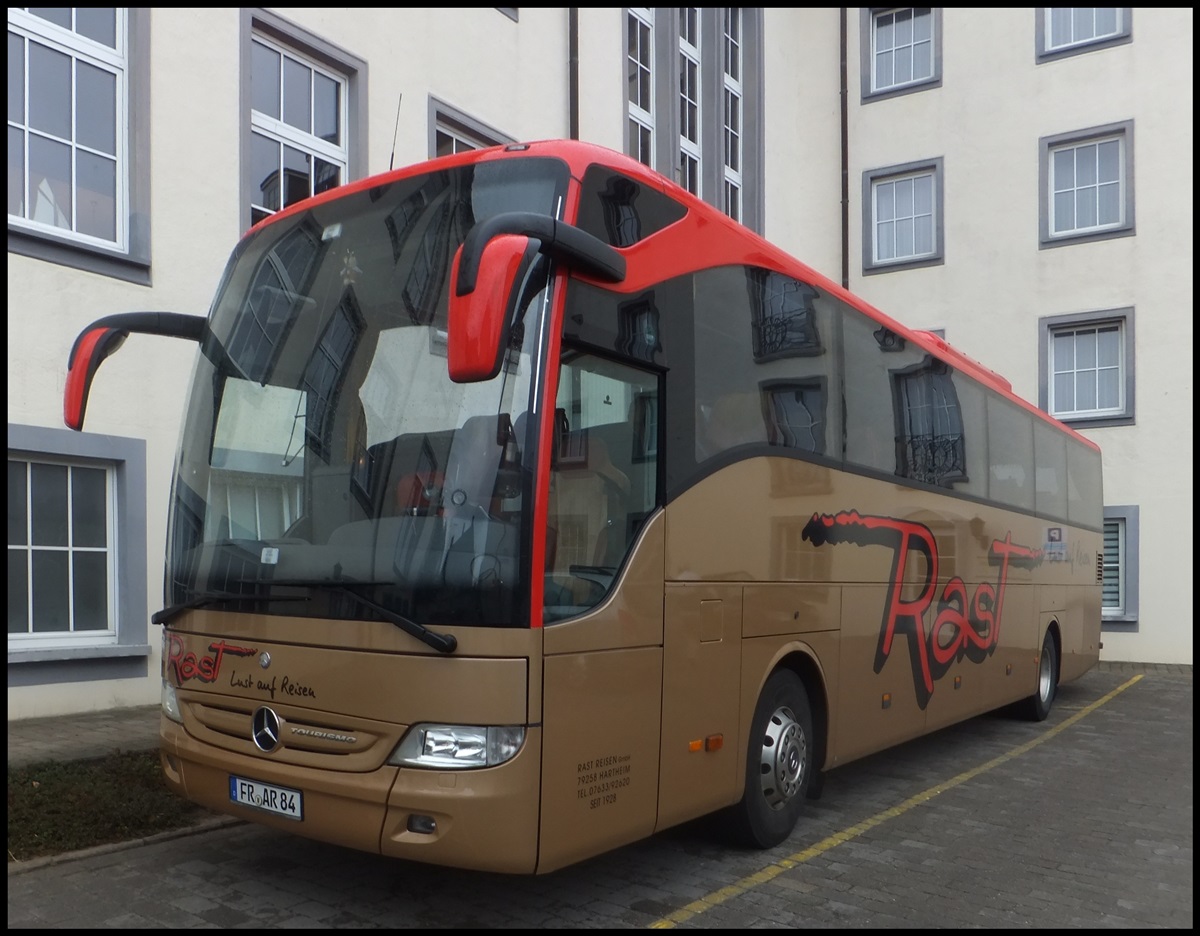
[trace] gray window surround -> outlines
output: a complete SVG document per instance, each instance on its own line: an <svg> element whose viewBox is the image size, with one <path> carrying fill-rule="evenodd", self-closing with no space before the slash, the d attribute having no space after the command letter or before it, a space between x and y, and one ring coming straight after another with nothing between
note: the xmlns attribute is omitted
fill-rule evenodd
<svg viewBox="0 0 1200 936"><path fill-rule="evenodd" d="M944 203L945 177L943 156L930 159L863 171L862 177L862 251L863 275L868 275L940 265L945 263L944 234ZM931 255L908 259L880 262L874 261L874 210L873 187L876 182L884 181L893 176L898 177L916 173L923 170L932 171L934 178L934 227L935 249Z"/></svg>
<svg viewBox="0 0 1200 936"><path fill-rule="evenodd" d="M1102 615L1101 631L1135 633L1139 630L1140 526L1140 511L1138 505L1113 505L1104 507L1104 519L1124 519L1125 527L1125 545L1120 572L1124 585L1125 606L1124 613L1117 615Z"/></svg>
<svg viewBox="0 0 1200 936"><path fill-rule="evenodd" d="M8 252L141 285L151 285L151 272L150 101L151 97L150 54L151 8L127 8L127 158L124 170L128 196L128 243L126 252L85 244L46 232L34 232L8 225Z"/></svg>
<svg viewBox="0 0 1200 936"><path fill-rule="evenodd" d="M519 8L493 8L515 22L519 22Z"/></svg>
<svg viewBox="0 0 1200 936"><path fill-rule="evenodd" d="M439 121L447 123L467 136L474 138L484 145L495 145L517 142L514 138L489 126L442 100L430 95L428 101L428 154L431 159L436 155L436 132Z"/></svg>
<svg viewBox="0 0 1200 936"><path fill-rule="evenodd" d="M1039 250L1087 242L1135 235L1134 160L1134 120L1128 120L1081 130L1041 137L1039 141ZM1096 138L1115 136L1122 136L1124 170L1122 182L1123 188L1125 221L1120 225L1100 231L1052 236L1049 229L1050 205L1050 152L1053 148L1067 144L1080 144Z"/></svg>
<svg viewBox="0 0 1200 936"><path fill-rule="evenodd" d="M742 8L742 216L739 223L761 235L765 222L764 72L764 29L762 8ZM652 91L655 113L653 168L675 181L679 146L679 80L677 68L679 29L678 8L650 8L654 18ZM700 193L703 200L723 210L720 203L724 196L723 125L709 116L720 112L703 102L723 101L724 84L721 63L720 8L701 8L702 83L701 104L706 119L702 120ZM626 63L628 19L627 9L623 8L620 61ZM629 153L629 120L623 120L623 151Z"/></svg>
<svg viewBox="0 0 1200 936"><path fill-rule="evenodd" d="M140 439L9 423L8 428L8 449L10 456L35 459L47 456L96 461L111 465L117 478L114 512L116 535L116 643L103 646L45 649L13 649L11 643L8 655L8 683L10 687L58 684L68 682L141 677L148 675L148 661L152 648L148 641L147 582L146 442Z"/></svg>
<svg viewBox="0 0 1200 936"><path fill-rule="evenodd" d="M1088 53L1132 42L1132 8L1121 8L1123 29L1115 35L1079 42L1063 48L1052 50L1045 49L1047 40L1045 17L1047 8L1035 8L1035 63L1039 64L1081 54Z"/></svg>
<svg viewBox="0 0 1200 936"><path fill-rule="evenodd" d="M1135 344L1134 307L1113 309L1043 317L1039 318L1038 353L1038 407L1049 414L1050 336L1054 330L1112 322L1122 322L1123 356L1124 405L1122 414L1090 417L1054 417L1075 428L1096 428L1135 425Z"/></svg>
<svg viewBox="0 0 1200 936"><path fill-rule="evenodd" d="M931 77L899 86L878 90L873 89L872 73L874 20L877 13L893 9L889 7L876 8L860 8L860 101L864 104L899 96L942 87L942 8L931 8L933 20L933 73Z"/></svg>
<svg viewBox="0 0 1200 936"><path fill-rule="evenodd" d="M240 168L239 227L243 233L251 227L251 206L254 188L250 167L251 109L251 45L253 33L258 32L346 76L347 80L346 134L347 176L343 184L365 177L368 173L368 85L367 62L276 14L260 8L241 8L240 13L240 57L239 96L242 162Z"/></svg>

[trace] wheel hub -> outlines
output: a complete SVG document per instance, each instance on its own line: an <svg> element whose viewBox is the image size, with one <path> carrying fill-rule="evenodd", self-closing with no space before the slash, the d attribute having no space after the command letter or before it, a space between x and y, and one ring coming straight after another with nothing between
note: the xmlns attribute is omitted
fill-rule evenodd
<svg viewBox="0 0 1200 936"><path fill-rule="evenodd" d="M803 783L807 748L807 741L803 728L788 707L781 705L770 718L763 738L760 767L762 791L767 804L773 809L781 809L799 792Z"/></svg>

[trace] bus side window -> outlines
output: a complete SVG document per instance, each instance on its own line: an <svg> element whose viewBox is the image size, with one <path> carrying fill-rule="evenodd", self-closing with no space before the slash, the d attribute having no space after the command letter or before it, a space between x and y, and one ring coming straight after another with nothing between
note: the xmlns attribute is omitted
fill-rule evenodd
<svg viewBox="0 0 1200 936"><path fill-rule="evenodd" d="M701 462L744 444L766 443L768 439L761 399L757 393L731 393L717 399L711 405L701 404L697 414L696 453L697 461Z"/></svg>

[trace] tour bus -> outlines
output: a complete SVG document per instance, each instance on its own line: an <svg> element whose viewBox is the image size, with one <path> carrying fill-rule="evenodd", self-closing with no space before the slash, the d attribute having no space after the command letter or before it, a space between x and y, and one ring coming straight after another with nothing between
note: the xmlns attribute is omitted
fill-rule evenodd
<svg viewBox="0 0 1200 936"><path fill-rule="evenodd" d="M1006 380L930 332L906 327L629 157L579 141L542 141L461 153L351 183L282 210L255 225L234 248L207 316L126 311L96 320L71 348L64 421L79 430L98 365L134 331L197 342L170 493L162 635L161 762L169 785L192 802L285 832L416 862L517 874L544 874L703 816L744 846L769 849L786 841L827 770L1000 707L1044 720L1060 686L1097 663L1101 620L1102 480L1098 447L1016 395Z"/></svg>

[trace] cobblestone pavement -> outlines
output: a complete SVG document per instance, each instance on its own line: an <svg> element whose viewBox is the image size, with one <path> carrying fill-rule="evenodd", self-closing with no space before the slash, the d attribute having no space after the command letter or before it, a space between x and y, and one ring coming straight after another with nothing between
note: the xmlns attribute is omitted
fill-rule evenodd
<svg viewBox="0 0 1200 936"><path fill-rule="evenodd" d="M823 792L786 843L769 851L739 851L720 846L700 821L543 877L511 877L416 865L354 852L237 822L203 832L90 851L51 861L9 864L8 927L523 928L1034 927L1193 928L1192 851L1193 667L1108 663L1062 688L1049 720L1038 724L987 715L830 772ZM109 713L104 743L126 750L154 744L156 709ZM62 738L76 730L55 719L9 725L9 763L31 756L48 728ZM141 727L124 732L115 724L124 720Z"/></svg>

